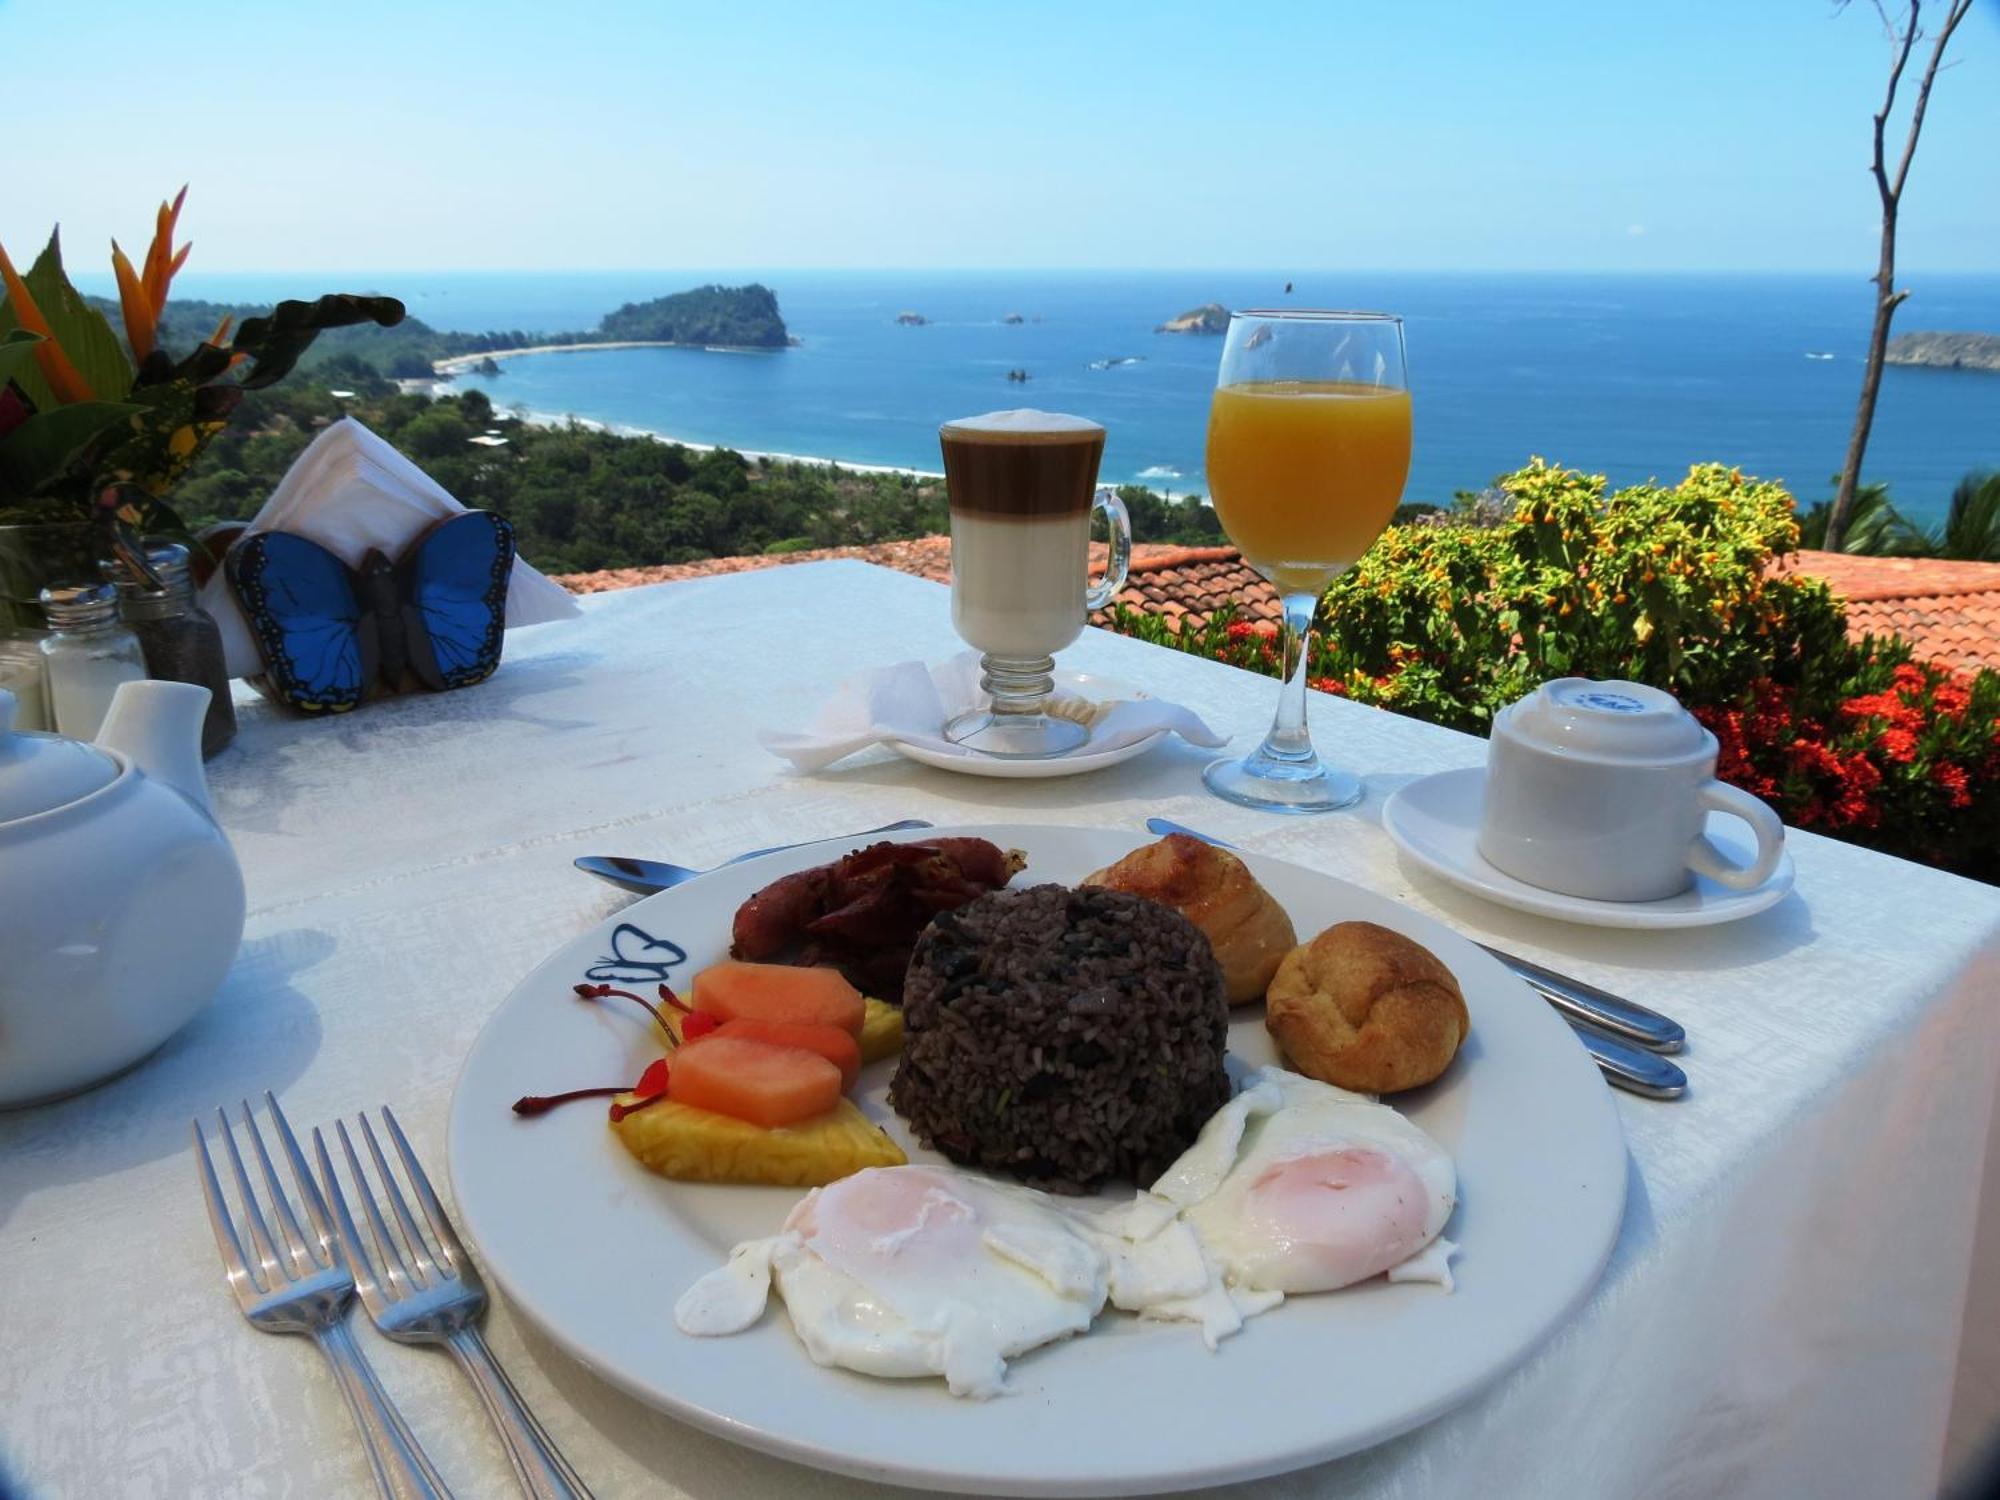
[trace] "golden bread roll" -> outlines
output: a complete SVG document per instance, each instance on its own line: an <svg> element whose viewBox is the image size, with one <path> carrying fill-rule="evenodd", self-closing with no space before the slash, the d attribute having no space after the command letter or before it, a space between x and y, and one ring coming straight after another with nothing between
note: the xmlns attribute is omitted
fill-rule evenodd
<svg viewBox="0 0 2000 1500"><path fill-rule="evenodd" d="M1427 1084L1444 1072L1470 1029L1462 992L1450 970L1426 948L1392 930L1364 921L1338 923L1285 956L1268 990L1266 1026L1297 1072L1352 1091L1386 1094Z"/></svg>
<svg viewBox="0 0 2000 1500"><path fill-rule="evenodd" d="M1176 833L1137 850L1111 866L1087 877L1080 883L1136 894L1177 910L1204 933L1223 971L1228 1002L1236 1006L1260 999L1286 953L1298 941L1291 919L1235 855L1188 835Z"/></svg>

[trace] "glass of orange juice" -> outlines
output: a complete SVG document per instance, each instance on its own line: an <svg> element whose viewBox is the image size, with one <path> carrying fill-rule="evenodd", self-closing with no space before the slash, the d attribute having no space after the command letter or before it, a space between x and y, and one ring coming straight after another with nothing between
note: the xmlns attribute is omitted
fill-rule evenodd
<svg viewBox="0 0 2000 1500"><path fill-rule="evenodd" d="M1411 455L1411 411L1401 318L1381 313L1253 310L1232 315L1220 363L1207 431L1206 469L1212 504L1225 531L1250 565L1275 585L1283 601L1285 680L1275 721L1260 747L1247 756L1216 761L1203 775L1215 794L1244 805L1285 812L1320 812L1351 805L1362 795L1358 776L1323 764L1313 747L1307 722L1307 666L1311 624L1321 594L1379 537L1401 499Z"/></svg>

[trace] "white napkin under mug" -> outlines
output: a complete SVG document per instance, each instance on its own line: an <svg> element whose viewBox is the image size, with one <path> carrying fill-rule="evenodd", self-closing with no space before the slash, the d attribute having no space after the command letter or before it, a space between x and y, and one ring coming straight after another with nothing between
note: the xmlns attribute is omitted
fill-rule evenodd
<svg viewBox="0 0 2000 1500"><path fill-rule="evenodd" d="M990 697L980 689L979 654L967 651L934 666L911 660L874 670L841 683L811 721L799 732L764 730L759 737L766 749L811 774L863 749L894 740L951 754L976 755L943 738L944 723L965 710L990 706ZM1214 748L1227 742L1190 709L1164 700L1148 698L1115 701L1090 723L1090 740L1073 755L1095 754L1116 750L1166 729L1199 746ZM1077 697L1058 686L1056 700Z"/></svg>

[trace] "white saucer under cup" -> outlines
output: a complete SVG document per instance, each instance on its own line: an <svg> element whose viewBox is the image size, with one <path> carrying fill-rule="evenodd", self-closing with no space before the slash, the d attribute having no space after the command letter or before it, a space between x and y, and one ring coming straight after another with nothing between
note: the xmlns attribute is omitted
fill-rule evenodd
<svg viewBox="0 0 2000 1500"><path fill-rule="evenodd" d="M1412 863L1459 889L1510 908L1582 925L1638 930L1690 928L1740 920L1766 910L1781 901L1792 888L1795 870L1789 853L1781 853L1772 875L1754 890L1733 890L1697 874L1691 887L1665 899L1642 902L1589 899L1548 890L1520 880L1494 867L1479 853L1478 842L1486 774L1479 767L1430 775L1397 790L1383 806L1383 827ZM1729 859L1744 860L1751 851L1746 828L1739 820L1717 815L1710 817L1705 834Z"/></svg>
<svg viewBox="0 0 2000 1500"><path fill-rule="evenodd" d="M943 770L993 779L1047 779L1074 776L1104 769L1137 757L1167 738L1170 731L1164 728L1142 738L1108 749L1094 743L1095 729L1089 731L1080 747L1065 754L1045 757L1002 757L952 745L932 746L897 740L888 741L889 748L907 759ZM1056 689L1062 694L1100 704L1148 696L1142 688L1120 680L1058 667L1054 674Z"/></svg>

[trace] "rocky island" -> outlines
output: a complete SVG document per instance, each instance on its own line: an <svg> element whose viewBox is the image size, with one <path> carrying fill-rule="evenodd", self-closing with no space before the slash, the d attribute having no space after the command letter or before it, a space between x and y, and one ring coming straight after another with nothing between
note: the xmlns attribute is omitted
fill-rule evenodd
<svg viewBox="0 0 2000 1500"><path fill-rule="evenodd" d="M2000 335L1919 331L1898 335L1889 342L1885 357L1888 364L1897 365L2000 372Z"/></svg>
<svg viewBox="0 0 2000 1500"><path fill-rule="evenodd" d="M900 326L926 326L929 321L925 316L917 312L907 310L898 313L895 319L896 324Z"/></svg>
<svg viewBox="0 0 2000 1500"><path fill-rule="evenodd" d="M652 342L735 348L784 348L790 340L773 290L755 283L739 287L709 285L643 302L627 304L604 316L590 342Z"/></svg>
<svg viewBox="0 0 2000 1500"><path fill-rule="evenodd" d="M1220 303L1209 303L1181 314L1156 327L1156 333L1189 334L1221 334L1226 331L1231 315L1229 310Z"/></svg>

